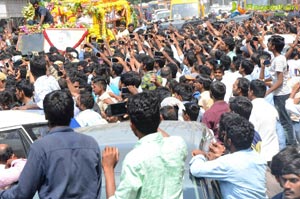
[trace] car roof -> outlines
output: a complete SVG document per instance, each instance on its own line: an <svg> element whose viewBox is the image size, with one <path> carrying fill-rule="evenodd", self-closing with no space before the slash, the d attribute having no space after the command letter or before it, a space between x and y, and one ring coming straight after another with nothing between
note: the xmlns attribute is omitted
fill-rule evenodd
<svg viewBox="0 0 300 199"><path fill-rule="evenodd" d="M46 123L47 121L45 118L43 110L3 110L5 111L0 111L0 128L10 127L12 126L29 124L36 123Z"/></svg>
<svg viewBox="0 0 300 199"><path fill-rule="evenodd" d="M196 183L191 181L189 171L189 162L192 157L192 150L197 149L207 149L212 138L214 137L212 132L202 123L197 122L177 121L162 121L159 128L165 131L172 136L181 136L185 140L188 150L188 154L185 163L185 170L183 179L184 189L184 193L183 191L184 198L203 198L207 196L207 192L206 188L210 190L210 187L202 186L204 187L201 191ZM119 162L115 168L115 176L116 184L118 185L120 181L121 170L122 168L122 163L125 157L134 147L138 140L139 139L135 136L130 127L130 123L127 121L125 122L93 126L74 129L76 131L92 137L96 140L99 145L100 149L103 150L105 146L110 146L117 147L120 154L119 158Z"/></svg>
<svg viewBox="0 0 300 199"><path fill-rule="evenodd" d="M125 155L133 148L138 139L131 130L129 121L125 122L110 124L100 125L88 127L78 128L74 130L77 132L82 133L90 136L94 138L98 143L102 151L105 146L114 146L123 148L124 151L120 150L120 160L124 159ZM168 121L164 121L160 124L159 128L165 131L172 136L178 136L182 137L185 141L187 145L189 153L187 158L187 162L191 157L191 150L198 148L203 148L205 144L204 142L209 139L211 135L209 131L204 124L197 122Z"/></svg>

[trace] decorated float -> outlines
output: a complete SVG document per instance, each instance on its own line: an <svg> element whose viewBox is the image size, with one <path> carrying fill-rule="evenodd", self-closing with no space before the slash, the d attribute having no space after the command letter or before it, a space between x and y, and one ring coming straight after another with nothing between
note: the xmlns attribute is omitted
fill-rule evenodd
<svg viewBox="0 0 300 199"><path fill-rule="evenodd" d="M34 25L25 25L20 27L20 33L18 45L18 49L22 51L23 54L27 54L28 51L43 51L47 52L51 46L57 47L60 51L64 51L66 47L71 47L76 48L81 44L84 39L88 38L92 35L98 39L104 39L108 41L114 39L114 31L120 21L126 21L127 24L132 23L136 23L136 17L132 10L133 10L128 1L124 0L52 0L48 2L41 2L39 3L50 11L54 19L54 24L45 24L41 27ZM34 7L29 3L22 11L24 18L29 21L34 19Z"/></svg>

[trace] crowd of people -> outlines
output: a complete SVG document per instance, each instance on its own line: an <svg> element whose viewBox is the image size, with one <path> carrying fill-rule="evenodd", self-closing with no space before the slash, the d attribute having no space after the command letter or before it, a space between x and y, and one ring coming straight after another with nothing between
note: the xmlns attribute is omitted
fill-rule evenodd
<svg viewBox="0 0 300 199"><path fill-rule="evenodd" d="M130 120L131 129L139 140L136 147L126 157L123 163L121 182L116 189L114 178L114 168L118 160L118 148L106 147L103 152L102 165L106 181L106 190L107 198L182 198L182 178L187 149L182 139L158 132L158 127L161 120L195 121L204 123L214 133L216 142L211 144L209 153L198 150L193 151L193 157L190 161L190 173L196 177L205 177L219 181L223 198L262 198L271 197L280 192L273 184L268 186L271 180L265 177L269 172L273 174L284 191L273 198L300 198L300 155L299 151L300 133L299 123L300 115L300 55L299 18L274 17L264 13L258 13L238 24L235 20L213 22L209 19L198 20L177 29L170 24L166 29L161 29L158 23L139 27L121 22L114 40L109 41L97 38L93 35L81 44L79 50L69 47L63 53L54 46L47 52L24 55L16 49L12 35L6 29L2 36L0 60L0 110L14 110L43 109L48 120L50 129L47 135L32 145L27 162L16 186L0 193L0 198L31 198L37 189L41 198L70 198L76 194L81 198L97 198L101 185L101 167L100 150L94 140L75 133L69 126L71 119L77 123L73 128L119 122ZM114 105L124 103L126 108L122 113L113 111ZM282 34L286 34L293 38L293 42L288 44ZM0 158L5 152L9 146L0 146ZM12 157L6 154L6 161L0 159L3 164Z"/></svg>

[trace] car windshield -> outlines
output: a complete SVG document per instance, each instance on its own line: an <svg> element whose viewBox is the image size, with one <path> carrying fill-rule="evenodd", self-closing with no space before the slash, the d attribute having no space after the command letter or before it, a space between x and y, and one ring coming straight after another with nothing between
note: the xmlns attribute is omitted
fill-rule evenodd
<svg viewBox="0 0 300 199"><path fill-rule="evenodd" d="M162 12L157 14L157 19L168 18L170 14L170 12Z"/></svg>
<svg viewBox="0 0 300 199"><path fill-rule="evenodd" d="M174 4L172 7L172 18L175 19L190 18L194 17L198 17L198 7L197 3L188 3L184 4Z"/></svg>

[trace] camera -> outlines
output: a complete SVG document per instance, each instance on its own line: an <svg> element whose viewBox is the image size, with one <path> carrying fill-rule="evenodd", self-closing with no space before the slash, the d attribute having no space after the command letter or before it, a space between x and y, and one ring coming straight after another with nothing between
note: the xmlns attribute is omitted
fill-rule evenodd
<svg viewBox="0 0 300 199"><path fill-rule="evenodd" d="M124 99L128 98L131 94L128 88L126 87L122 87L121 90L121 97Z"/></svg>
<svg viewBox="0 0 300 199"><path fill-rule="evenodd" d="M118 62L118 59L114 57L112 57L111 60L111 62L116 63Z"/></svg>
<svg viewBox="0 0 300 199"><path fill-rule="evenodd" d="M107 117L108 116L122 116L128 113L127 112L126 102L121 102L119 103L109 104L106 110Z"/></svg>
<svg viewBox="0 0 300 199"><path fill-rule="evenodd" d="M270 65L271 64L270 60L264 60L264 65L267 66L265 65Z"/></svg>

